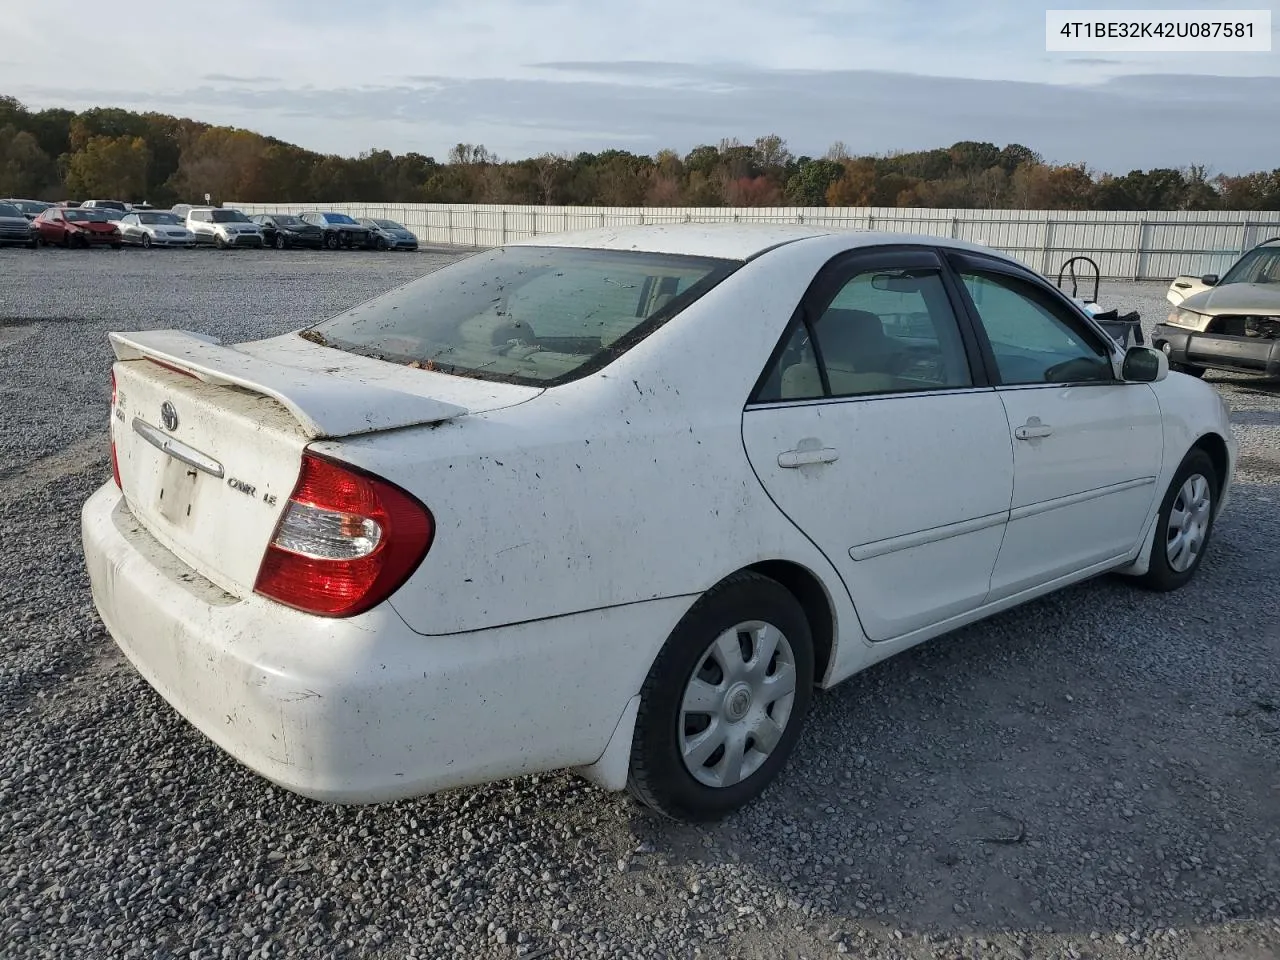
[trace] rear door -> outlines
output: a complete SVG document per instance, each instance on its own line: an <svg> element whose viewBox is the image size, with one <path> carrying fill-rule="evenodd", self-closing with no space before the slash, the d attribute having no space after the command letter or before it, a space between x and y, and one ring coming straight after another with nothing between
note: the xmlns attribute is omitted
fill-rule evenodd
<svg viewBox="0 0 1280 960"><path fill-rule="evenodd" d="M840 257L817 277L743 417L743 440L751 464L774 502L826 555L846 583L868 638L886 641L975 608L985 601L1012 493L1013 467L1009 430L1001 401L984 381L974 336L953 310L954 288L936 253L926 248L884 248Z"/></svg>
<svg viewBox="0 0 1280 960"><path fill-rule="evenodd" d="M1154 497L1163 454L1163 431L1159 405L1149 384L1124 382L1115 377L1110 341L1094 330L1056 290L1029 272L995 259L968 254L951 257L983 341L983 348L1008 419L1014 453L1014 486L1008 527L992 579L992 602L1101 563L1120 560L1135 547Z"/></svg>

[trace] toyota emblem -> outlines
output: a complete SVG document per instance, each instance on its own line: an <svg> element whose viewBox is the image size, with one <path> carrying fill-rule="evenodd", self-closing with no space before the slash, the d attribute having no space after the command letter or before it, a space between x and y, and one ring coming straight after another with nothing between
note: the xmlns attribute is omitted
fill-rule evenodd
<svg viewBox="0 0 1280 960"><path fill-rule="evenodd" d="M179 424L179 419L175 408L171 402L167 401L162 403L160 413L161 421L165 429L171 432L175 431Z"/></svg>

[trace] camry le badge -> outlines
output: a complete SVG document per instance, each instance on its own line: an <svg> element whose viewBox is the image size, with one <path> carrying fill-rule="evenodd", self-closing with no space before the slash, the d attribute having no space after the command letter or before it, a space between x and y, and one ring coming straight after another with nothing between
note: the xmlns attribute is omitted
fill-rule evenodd
<svg viewBox="0 0 1280 960"><path fill-rule="evenodd" d="M179 424L179 419L175 408L171 402L167 401L162 403L160 414L162 424L167 431L172 432L176 430Z"/></svg>

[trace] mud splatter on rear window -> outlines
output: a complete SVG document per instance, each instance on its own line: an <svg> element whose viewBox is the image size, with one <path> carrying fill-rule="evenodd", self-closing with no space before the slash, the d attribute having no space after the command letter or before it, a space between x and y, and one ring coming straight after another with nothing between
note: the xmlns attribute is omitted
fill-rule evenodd
<svg viewBox="0 0 1280 960"><path fill-rule="evenodd" d="M740 261L611 250L523 246L498 249L469 257L304 331L302 337L331 347L422 368L478 378L545 386L568 381L599 369L680 312L740 266Z"/></svg>

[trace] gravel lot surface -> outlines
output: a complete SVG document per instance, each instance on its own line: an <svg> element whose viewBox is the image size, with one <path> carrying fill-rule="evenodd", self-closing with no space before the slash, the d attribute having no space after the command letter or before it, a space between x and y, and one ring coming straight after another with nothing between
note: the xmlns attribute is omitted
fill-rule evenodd
<svg viewBox="0 0 1280 960"><path fill-rule="evenodd" d="M0 539L5 556L0 592L0 958L438 957L1049 958L1274 958L1280 956L1280 472L1280 383L1208 375L1231 403L1243 453L1236 491L1197 581L1174 596L1150 596L1109 577L1066 591L904 654L819 697L793 762L759 804L719 825L693 828L654 821L629 802L565 775L530 778L375 808L326 807L276 790L210 746L135 675L104 632L91 603L79 545L78 508L108 474L109 330L183 326L237 342L293 329L446 263L447 255L5 250L0 252ZM1163 314L1163 284L1104 284L1104 300L1153 320Z"/></svg>

